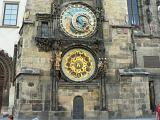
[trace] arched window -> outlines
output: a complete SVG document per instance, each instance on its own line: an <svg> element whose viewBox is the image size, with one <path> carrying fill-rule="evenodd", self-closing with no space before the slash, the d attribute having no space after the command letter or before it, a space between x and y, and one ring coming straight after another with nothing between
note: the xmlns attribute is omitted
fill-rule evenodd
<svg viewBox="0 0 160 120"><path fill-rule="evenodd" d="M157 2L157 11L158 19L160 22L160 0L157 0L156 4Z"/></svg>
<svg viewBox="0 0 160 120"><path fill-rule="evenodd" d="M158 12L160 12L160 4L157 9L158 9Z"/></svg>

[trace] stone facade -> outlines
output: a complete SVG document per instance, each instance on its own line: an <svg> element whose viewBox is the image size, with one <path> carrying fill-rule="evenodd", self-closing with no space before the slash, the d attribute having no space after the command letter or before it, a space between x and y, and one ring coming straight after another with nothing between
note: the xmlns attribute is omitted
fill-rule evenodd
<svg viewBox="0 0 160 120"><path fill-rule="evenodd" d="M156 14L152 14L155 18L148 24L146 18L142 16L142 13L145 14L146 6L141 10L141 16L144 19L140 21L144 24L138 28L129 25L126 20L127 20L128 11L127 6L127 0L117 0L113 1L107 0L103 0L101 5L103 9L100 8L100 11L102 19L99 23L97 35L101 36L99 32L103 33L103 43L96 43L80 41L79 46L86 45L92 50L96 52L96 55L100 58L101 56L105 57L107 61L103 61L97 60L98 68L98 72L93 80L87 82L77 83L67 81L60 70L56 69L53 62L57 60L54 56L56 49L61 49L63 55L66 48L70 47L70 45L77 45L76 42L65 43L64 41L58 40L59 44L54 45L54 39L52 34L50 39L46 38L40 39L38 31L39 27L42 27L42 23L49 22L48 25L51 25L52 29L57 27L56 21L54 23L50 16L58 15L60 9L57 9L61 3L50 0L45 1L41 0L28 0L27 3L23 26L20 31L21 37L18 46L18 51L16 66L16 89L15 96L16 94L15 107L15 115L20 118L30 117L32 118L38 114L42 120L43 113L48 117L44 119L72 118L74 111L74 101L77 96L83 99L84 111L84 118L89 119L107 119L108 117L115 118L119 117L123 118L140 117L147 115L150 115L153 108L159 101L159 84L160 86L159 77L159 67L150 67L148 68L144 65L148 65L144 56L159 56L159 41L160 37L158 29L160 26L156 19ZM147 26L152 24L155 25L155 33L149 28ZM94 4L89 0L84 2L94 7L99 4ZM156 6L156 0L151 0L151 6ZM40 42L44 41L43 45L36 42L36 38L41 40ZM151 99L151 91L154 91L155 96L152 94L155 99ZM152 11L156 11L156 7L154 7ZM58 35L62 33L56 31ZM103 69L101 69L101 64L103 64ZM150 86L153 83L154 88ZM63 0L65 4L68 2ZM139 3L140 6L143 3ZM103 46L105 50L104 54Z"/></svg>
<svg viewBox="0 0 160 120"><path fill-rule="evenodd" d="M115 83L110 83L107 85L108 97L108 106L109 112L110 117L114 117L118 116L124 118L125 118L129 116L132 117L130 118L142 116L146 114L150 114L150 108L149 89L148 82L149 82L148 78L147 73L140 72L137 74L138 73L132 72L133 73L127 72L124 76L124 73L120 74L124 70L120 70L120 72L119 81L118 81ZM133 77L130 75L132 74L136 75ZM142 74L140 75L139 73L140 73ZM133 71L135 70L130 70Z"/></svg>

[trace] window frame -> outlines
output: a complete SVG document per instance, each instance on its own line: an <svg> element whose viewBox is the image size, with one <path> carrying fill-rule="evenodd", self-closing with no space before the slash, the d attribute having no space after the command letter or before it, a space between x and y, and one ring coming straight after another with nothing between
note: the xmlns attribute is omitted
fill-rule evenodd
<svg viewBox="0 0 160 120"><path fill-rule="evenodd" d="M132 26L140 26L140 19L139 8L139 4L138 0L127 0L127 4L128 14L128 24ZM129 6L130 4L130 8L129 10ZM137 4L134 4L135 3Z"/></svg>
<svg viewBox="0 0 160 120"><path fill-rule="evenodd" d="M145 68L160 68L160 58L157 54L157 57L156 55L154 56L143 56L144 69ZM153 62L150 62L151 61Z"/></svg>
<svg viewBox="0 0 160 120"><path fill-rule="evenodd" d="M18 21L17 23L18 19L19 7L19 2L5 2L4 5L3 19L2 24L4 26L17 26L17 25ZM13 24L4 24L5 19L6 7L7 3L9 5L17 5L16 18L16 24L12 25ZM11 15L13 14L8 14ZM11 20L11 19L10 18L10 20Z"/></svg>

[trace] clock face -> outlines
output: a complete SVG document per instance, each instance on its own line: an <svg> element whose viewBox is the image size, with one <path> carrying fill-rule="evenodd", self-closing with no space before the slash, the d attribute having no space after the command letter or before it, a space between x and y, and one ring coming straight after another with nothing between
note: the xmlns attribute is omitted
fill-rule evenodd
<svg viewBox="0 0 160 120"><path fill-rule="evenodd" d="M64 32L69 36L73 38L83 38L91 36L95 31L97 23L96 17L94 13L93 13L91 9L84 5L80 4L70 4L62 10L60 17L60 24L61 28L63 31Z"/></svg>
<svg viewBox="0 0 160 120"><path fill-rule="evenodd" d="M73 81L79 82L81 81L85 81L92 77L96 70L96 64L95 59L92 54L88 51L84 49L80 48L75 48L70 50L63 56L61 64L62 70L62 71L66 77Z"/></svg>

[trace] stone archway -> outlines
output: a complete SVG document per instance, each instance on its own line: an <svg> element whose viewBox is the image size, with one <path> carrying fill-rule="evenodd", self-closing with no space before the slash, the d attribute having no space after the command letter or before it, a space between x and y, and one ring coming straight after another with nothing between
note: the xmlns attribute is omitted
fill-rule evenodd
<svg viewBox="0 0 160 120"><path fill-rule="evenodd" d="M8 56L9 55L2 50L0 50L0 112L5 111L8 109L9 101L9 85L10 87L9 83L12 82L13 82L13 65L12 58Z"/></svg>

